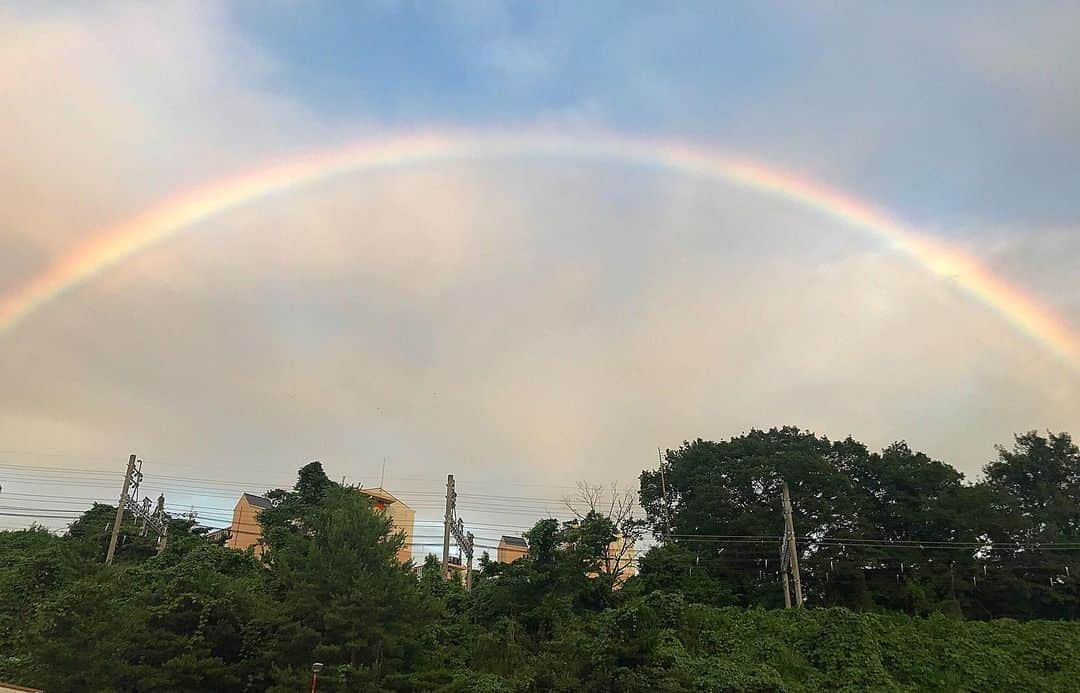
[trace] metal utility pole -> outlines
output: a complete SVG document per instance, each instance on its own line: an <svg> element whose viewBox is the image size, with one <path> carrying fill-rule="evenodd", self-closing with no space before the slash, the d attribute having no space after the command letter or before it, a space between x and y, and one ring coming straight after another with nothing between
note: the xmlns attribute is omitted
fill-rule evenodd
<svg viewBox="0 0 1080 693"><path fill-rule="evenodd" d="M153 517L158 519L160 523L158 528L159 536L157 550L159 553L165 550L167 544L168 526L168 522L165 516L165 498L164 494L160 494L157 503Z"/></svg>
<svg viewBox="0 0 1080 693"><path fill-rule="evenodd" d="M465 532L463 520L457 517L455 522L449 526L459 549L459 566L460 564L460 553L465 553L467 560L464 585L467 590L471 588L471 576L472 564L474 553L474 538L471 532L467 533Z"/></svg>
<svg viewBox="0 0 1080 693"><path fill-rule="evenodd" d="M792 508L788 486L785 480L782 486L783 501L785 521L785 541L788 551L790 564L788 566L793 578L795 597L795 608L801 608L803 604L803 597L801 583L801 578L798 561L798 553L795 536Z"/></svg>
<svg viewBox="0 0 1080 693"><path fill-rule="evenodd" d="M450 473L447 477L446 498L444 521L444 530L442 560L442 571L444 580L448 579L450 570L449 565L449 552L451 528L455 509L456 494L454 480L454 476Z"/></svg>
<svg viewBox="0 0 1080 693"><path fill-rule="evenodd" d="M465 588L467 591L471 589L471 579L473 560L473 551L474 535L470 532L466 534L467 547L467 565L465 577Z"/></svg>
<svg viewBox="0 0 1080 693"><path fill-rule="evenodd" d="M105 561L106 565L110 565L114 556L118 540L119 533L123 517L124 510L128 496L129 487L135 472L136 454L131 454L129 459L123 484L117 507L116 515L114 521L110 540Z"/></svg>

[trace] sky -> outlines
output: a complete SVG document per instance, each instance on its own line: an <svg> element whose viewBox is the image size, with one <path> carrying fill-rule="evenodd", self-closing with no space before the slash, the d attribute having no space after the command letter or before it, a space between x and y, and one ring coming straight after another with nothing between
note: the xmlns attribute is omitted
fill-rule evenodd
<svg viewBox="0 0 1080 693"><path fill-rule="evenodd" d="M848 223L787 199L665 167L572 154L470 156L347 173L269 195L208 218L106 269L35 309L0 339L0 527L23 526L35 516L54 526L90 498L112 499L130 451L144 458L148 492L166 491L174 508L195 508L209 524L227 516L238 493L286 484L304 462L321 459L331 477L391 488L435 527L446 473L455 473L465 518L491 534L518 531L542 513L556 513L579 481L630 486L663 449L697 438L722 439L762 426L797 425L837 439L851 434L876 449L900 439L974 477L1015 431L1073 430L1080 419L1080 369L959 286ZM1073 34L1080 8L1066 3L637 3L367 2L17 2L0 7L0 297L13 294L72 249L182 191L359 141L390 142L419 133L552 133L585 143L602 133L632 141L669 141L758 163L843 192L971 259L1039 305L1074 339L1080 328L1080 50Z"/></svg>

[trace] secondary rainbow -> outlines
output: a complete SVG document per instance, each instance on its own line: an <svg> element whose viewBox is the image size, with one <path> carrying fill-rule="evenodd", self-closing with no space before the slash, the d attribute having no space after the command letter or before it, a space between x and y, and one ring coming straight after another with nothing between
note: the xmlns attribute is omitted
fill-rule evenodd
<svg viewBox="0 0 1080 693"><path fill-rule="evenodd" d="M536 156L564 159L595 159L658 167L737 185L798 203L884 241L891 250L910 257L933 275L948 279L1065 360L1073 369L1080 370L1080 341L1060 317L968 256L910 228L877 208L815 181L745 159L729 157L681 141L644 139L605 134L568 136L543 132L488 133L426 132L362 141L316 154L308 154L205 185L164 200L123 221L90 235L41 271L0 298L0 333L7 332L41 307L111 267L185 229L263 197L341 175L441 161L476 160Z"/></svg>

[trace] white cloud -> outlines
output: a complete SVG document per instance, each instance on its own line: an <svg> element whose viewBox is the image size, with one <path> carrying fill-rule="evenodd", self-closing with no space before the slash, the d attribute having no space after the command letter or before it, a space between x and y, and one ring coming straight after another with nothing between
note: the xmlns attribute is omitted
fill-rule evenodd
<svg viewBox="0 0 1080 693"><path fill-rule="evenodd" d="M568 485L580 478L629 480L653 460L653 448L698 436L721 438L752 427L799 423L836 437L852 433L877 446L900 437L971 472L1013 431L1036 427L1066 428L1080 416L1078 382L1044 351L956 290L846 228L771 198L686 178L595 164L524 161L441 166L347 177L250 206L188 231L51 304L0 341L0 435L12 449L67 451L91 459L121 458L131 449L212 475L228 460L233 478L280 480L308 458L323 457L334 474L373 474L384 455L394 458L394 477L423 477L411 487L434 486L450 470L477 490L487 477ZM272 63L238 40L214 9L185 3L29 20L4 14L4 33L21 37L1 47L4 86L0 105L14 116L0 124L5 168L0 216L0 282L9 287L67 244L174 188L329 136L302 108L259 86ZM1074 233L1053 240L984 250L1001 271L1050 294L1069 289ZM1075 319L1076 304L1062 299L1056 304Z"/></svg>

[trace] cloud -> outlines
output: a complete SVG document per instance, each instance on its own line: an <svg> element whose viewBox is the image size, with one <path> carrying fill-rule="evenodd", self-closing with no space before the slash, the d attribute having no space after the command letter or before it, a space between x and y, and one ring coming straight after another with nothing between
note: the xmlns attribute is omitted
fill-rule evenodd
<svg viewBox="0 0 1080 693"><path fill-rule="evenodd" d="M64 451L90 463L124 458L131 449L193 475L278 483L309 458L322 458L332 474L373 480L384 456L392 457L392 487L432 494L451 471L471 493L551 496L558 490L521 491L514 483L571 486L579 479L631 481L654 460L652 450L698 436L722 438L756 426L796 424L882 446L899 437L973 473L1012 432L1037 427L1064 429L1080 415L1078 382L1052 356L955 289L842 225L754 193L652 170L583 162L518 160L473 164L445 164L346 177L263 201L192 228L51 304L0 341L0 435L13 450ZM0 209L0 288L12 286L72 241L178 188L332 138L341 126L273 87L276 63L211 5L182 3L3 17L2 74L0 145L5 162ZM977 231L955 236L1011 279L1040 292L1076 324L1080 309L1068 295L1076 234L1007 227L991 241ZM518 523L493 510L473 518Z"/></svg>
<svg viewBox="0 0 1080 693"><path fill-rule="evenodd" d="M1075 129L1075 123L1080 114L1080 96L1073 87L1080 78L1080 49L1071 30L1080 20L1080 8L1067 4L1056 3L1035 7L1025 4L1008 13L1006 18L982 15L971 19L968 30L956 43L957 53L968 66L1029 115L1032 128L1054 131Z"/></svg>

